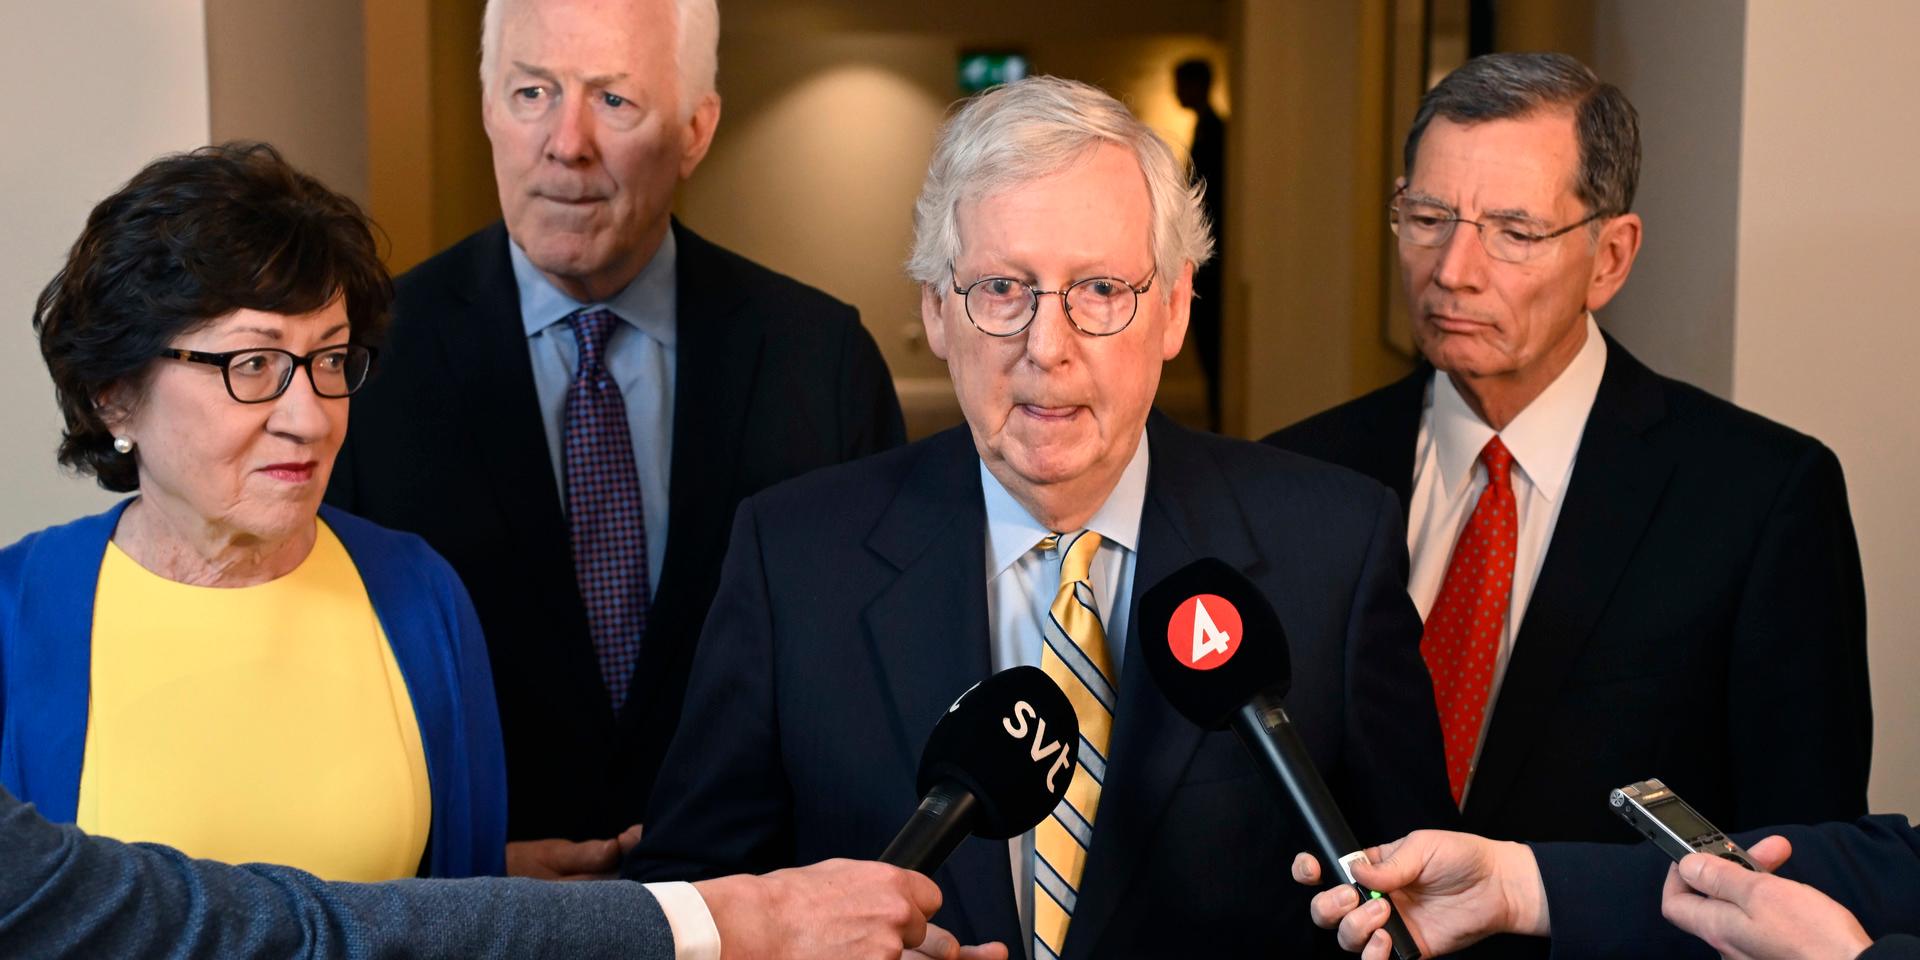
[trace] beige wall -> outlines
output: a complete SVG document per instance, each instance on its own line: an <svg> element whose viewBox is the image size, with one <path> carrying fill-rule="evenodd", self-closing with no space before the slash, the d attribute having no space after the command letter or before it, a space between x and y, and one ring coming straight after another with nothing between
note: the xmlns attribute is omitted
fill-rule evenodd
<svg viewBox="0 0 1920 960"><path fill-rule="evenodd" d="M500 216L489 148L479 116L478 50L481 3L476 0L364 0L364 106L367 134L364 144L369 182L370 212L390 236L389 269L400 273Z"/></svg>
<svg viewBox="0 0 1920 960"><path fill-rule="evenodd" d="M690 227L716 241L857 305L897 378L942 376L944 368L919 341L918 292L900 269L911 239L911 209L937 128L953 95L953 40L913 34L842 34L805 39L728 29L721 47L723 115L712 151L682 192L678 212Z"/></svg>
<svg viewBox="0 0 1920 960"><path fill-rule="evenodd" d="M1644 160L1635 209L1645 221L1645 243L1628 284L1598 318L1604 327L1653 368L1728 398L1732 396L1736 261L1739 253L1741 128L1746 0L1694 0L1682 5L1660 0L1599 0L1595 5L1592 67L1604 78L1620 86L1639 111Z"/></svg>
<svg viewBox="0 0 1920 960"><path fill-rule="evenodd" d="M365 106L363 21L358 3L303 0L206 0L206 66L212 140L250 139L271 142L296 166L365 206L368 200L367 129Z"/></svg>
<svg viewBox="0 0 1920 960"><path fill-rule="evenodd" d="M1911 55L1911 38L1920 33L1920 6L1904 0L1853 0L1842 17L1829 4L1800 0L1769 0L1748 5L1746 23L1733 394L1735 401L1823 439L1837 452L1846 470L1867 581L1876 721L1875 770L1871 797L1875 809L1920 814L1920 700L1911 693L1920 672L1920 513L1913 500L1920 484L1920 390L1914 386L1914 358L1920 355L1913 282L1920 195L1913 184L1913 158L1920 155L1920 120L1912 99L1920 86L1920 62Z"/></svg>
<svg viewBox="0 0 1920 960"><path fill-rule="evenodd" d="M24 3L11 6L0 39L0 60L27 81L14 96L0 98L0 129L10 131L9 148L0 152L0 336L0 476L0 543L9 543L26 532L103 508L115 499L90 482L63 476L53 461L62 426L29 322L38 293L60 267L89 210L156 155L202 145L209 135L205 29L200 0L95 0L86 4Z"/></svg>
<svg viewBox="0 0 1920 960"><path fill-rule="evenodd" d="M428 0L365 0L362 10L365 34L363 90L365 94L369 212L388 237L387 262L396 274L428 257L438 249L434 228L434 153L433 146L434 78L432 14Z"/></svg>
<svg viewBox="0 0 1920 960"><path fill-rule="evenodd" d="M1369 390L1409 368L1383 344L1380 313L1388 279L1381 251L1384 208L1398 164L1389 165L1386 125L1387 5L1383 0L1333 4L1306 0L1247 0L1236 5L1234 72L1238 112L1229 145L1230 241L1234 254L1228 266L1227 421L1228 431L1256 437Z"/></svg>

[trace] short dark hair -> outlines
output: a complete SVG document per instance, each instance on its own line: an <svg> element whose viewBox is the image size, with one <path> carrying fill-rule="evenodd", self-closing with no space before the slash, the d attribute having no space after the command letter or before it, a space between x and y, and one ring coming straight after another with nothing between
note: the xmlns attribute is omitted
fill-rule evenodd
<svg viewBox="0 0 1920 960"><path fill-rule="evenodd" d="M1581 61L1560 53L1497 53L1477 57L1450 73L1422 98L1404 146L1405 174L1411 179L1420 140L1430 121L1437 116L1462 124L1526 117L1542 110L1564 108L1573 112L1580 159L1573 190L1591 214L1616 215L1630 212L1635 193L1641 156L1637 114L1633 106L1616 86L1602 81Z"/></svg>
<svg viewBox="0 0 1920 960"><path fill-rule="evenodd" d="M394 292L376 243L373 225L356 204L295 169L268 143L235 142L157 158L93 209L65 264L38 297L32 322L66 423L57 460L114 492L128 492L139 486L134 458L112 449L113 437L95 405L103 393L117 386L140 390L157 354L177 337L241 309L296 315L314 312L344 297L352 342L378 343L388 319Z"/></svg>

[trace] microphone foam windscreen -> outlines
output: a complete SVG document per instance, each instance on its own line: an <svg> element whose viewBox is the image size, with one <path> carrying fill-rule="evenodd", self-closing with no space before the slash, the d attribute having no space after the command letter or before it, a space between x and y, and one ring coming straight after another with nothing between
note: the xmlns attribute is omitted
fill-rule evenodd
<svg viewBox="0 0 1920 960"><path fill-rule="evenodd" d="M1204 729L1224 728L1236 710L1263 690L1285 695L1291 683L1291 662L1286 636L1275 611L1256 585L1234 568L1215 558L1201 558L1173 573L1143 593L1137 613L1140 648L1157 686L1175 709Z"/></svg>
<svg viewBox="0 0 1920 960"><path fill-rule="evenodd" d="M926 744L918 773L918 786L923 795L942 780L954 780L967 787L980 804L972 832L988 839L1006 839L1023 833L1043 820L1063 798L1077 769L1078 718L1062 689L1038 667L1018 666L990 676L961 695L936 725Z"/></svg>

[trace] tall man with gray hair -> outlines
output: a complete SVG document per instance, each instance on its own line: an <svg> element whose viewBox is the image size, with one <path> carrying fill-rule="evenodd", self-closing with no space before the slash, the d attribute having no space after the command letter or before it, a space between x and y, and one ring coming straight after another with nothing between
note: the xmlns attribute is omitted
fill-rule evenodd
<svg viewBox="0 0 1920 960"><path fill-rule="evenodd" d="M1205 732L1176 713L1147 675L1141 644L1167 643L1166 625L1136 622L1140 592L1195 559L1215 556L1247 574L1275 604L1291 643L1294 682L1288 708L1362 839L1387 838L1401 825L1450 820L1429 685L1416 653L1418 625L1405 595L1399 507L1380 484L1266 447L1186 430L1151 410L1164 362L1178 354L1186 330L1193 271L1211 252L1200 200L1168 146L1109 95L1084 84L1044 76L999 87L967 102L942 128L917 206L909 273L920 285L928 344L948 364L967 424L913 445L777 486L743 503L689 686L687 714L656 788L649 829L626 872L642 879L690 878L881 851L917 803L915 766L930 729L960 693L995 670L1037 664L1067 690L1079 715L1078 772L1067 797L1035 831L1009 842L967 839L936 876L948 899L936 921L965 942L998 941L1037 958L1289 955L1312 944L1304 897L1287 882L1285 866L1306 833L1230 734Z"/></svg>
<svg viewBox="0 0 1920 960"><path fill-rule="evenodd" d="M1396 489L1409 507L1410 591L1426 622L1422 650L1433 675L1451 784L1468 830L1505 840L1627 840L1604 800L1611 788L1658 776L1723 830L1857 818L1865 813L1871 733L1862 574L1839 462L1820 442L1647 369L1593 320L1625 282L1641 245L1642 219L1631 211L1641 161L1636 113L1621 92L1564 54L1493 54L1467 63L1426 94L1405 143L1405 171L1390 210L1415 339L1426 361L1410 377L1268 437L1268 443L1351 467Z"/></svg>
<svg viewBox="0 0 1920 960"><path fill-rule="evenodd" d="M676 721L694 643L714 593L728 524L739 499L771 483L903 442L902 415L880 354L851 307L711 244L669 217L675 190L705 157L721 114L715 86L718 15L714 0L489 0L482 21L482 106L504 218L398 278L395 321L378 376L358 397L328 499L383 525L419 533L452 563L473 596L489 644L508 761L509 871L545 877L610 874L631 840Z"/></svg>

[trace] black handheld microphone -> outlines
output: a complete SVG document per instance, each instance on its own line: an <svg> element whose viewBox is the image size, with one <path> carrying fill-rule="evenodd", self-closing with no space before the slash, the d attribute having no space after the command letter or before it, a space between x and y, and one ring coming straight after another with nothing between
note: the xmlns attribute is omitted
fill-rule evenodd
<svg viewBox="0 0 1920 960"><path fill-rule="evenodd" d="M1336 868L1364 899L1383 897L1353 879L1350 863L1366 857L1283 708L1291 683L1291 661L1285 633L1273 608L1256 585L1223 561L1206 557L1185 566L1143 593L1139 606L1140 648L1156 684L1175 709L1206 730L1231 726L1268 778L1287 796L1310 833L1323 863ZM1421 954L1397 911L1385 922L1396 960L1418 960Z"/></svg>
<svg viewBox="0 0 1920 960"><path fill-rule="evenodd" d="M1056 683L1037 667L1019 666L990 676L962 694L935 726L924 749L916 784L924 799L880 857L881 862L932 875L968 834L1003 840L1026 832L1047 816L1064 797L1077 769L1078 720L1070 701Z"/></svg>

